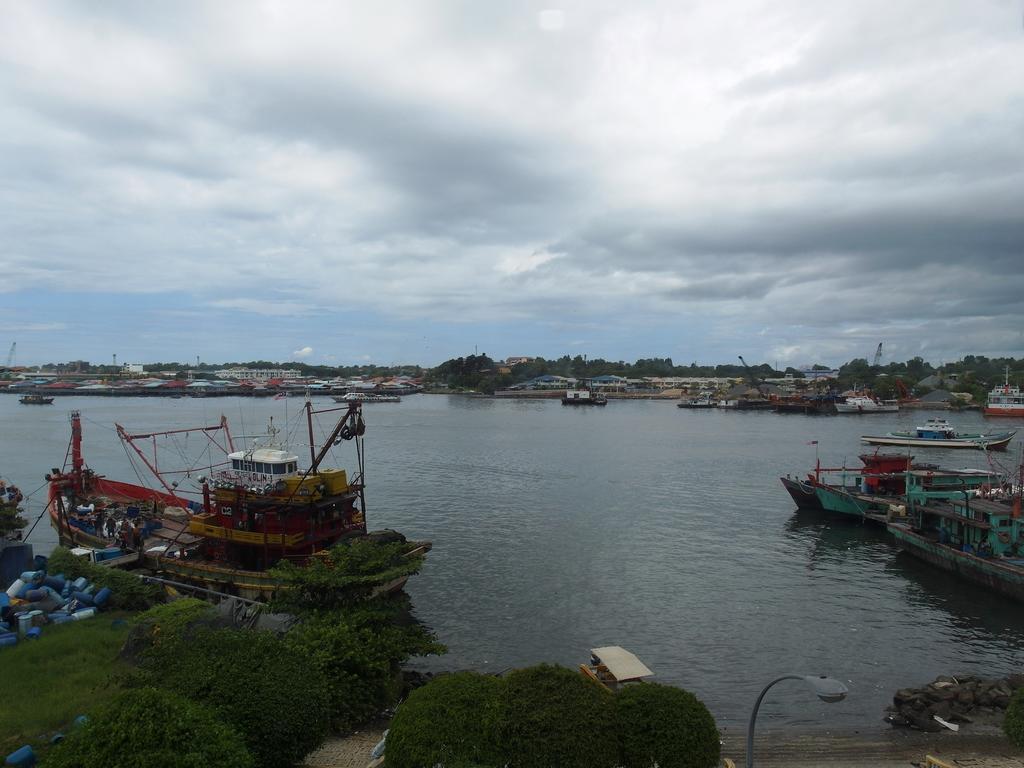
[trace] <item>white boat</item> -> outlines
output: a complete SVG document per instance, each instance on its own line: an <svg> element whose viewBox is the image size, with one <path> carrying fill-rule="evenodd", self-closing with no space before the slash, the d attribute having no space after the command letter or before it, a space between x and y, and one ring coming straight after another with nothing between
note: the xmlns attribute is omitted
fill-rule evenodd
<svg viewBox="0 0 1024 768"><path fill-rule="evenodd" d="M1016 386L1010 387L1008 377L1009 370L1007 367L1005 375L1004 385L993 389L989 394L984 414L991 416L1013 416L1017 417L1024 416L1024 393Z"/></svg>
<svg viewBox="0 0 1024 768"><path fill-rule="evenodd" d="M360 402L361 403L386 403L401 402L401 397L397 395L393 395L359 392L350 392L343 396L332 396L332 399L340 403Z"/></svg>
<svg viewBox="0 0 1024 768"><path fill-rule="evenodd" d="M1004 450L1017 432L1013 431L989 434L977 433L958 433L945 419L933 418L927 421L925 425L916 427L915 432L891 432L883 436L862 436L862 442L874 445L889 445L913 447L958 448L990 450Z"/></svg>
<svg viewBox="0 0 1024 768"><path fill-rule="evenodd" d="M847 396L844 403L835 402L836 412L840 414L857 414L876 413L899 412L899 407L898 401L892 400L881 401L874 398L862 395Z"/></svg>

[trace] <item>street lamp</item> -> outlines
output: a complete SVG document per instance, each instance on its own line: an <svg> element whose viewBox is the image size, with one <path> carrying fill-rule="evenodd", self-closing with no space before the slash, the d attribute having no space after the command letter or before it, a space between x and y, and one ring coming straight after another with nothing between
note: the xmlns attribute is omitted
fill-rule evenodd
<svg viewBox="0 0 1024 768"><path fill-rule="evenodd" d="M756 719L759 707L768 690L777 683L786 680L801 680L823 701L827 703L835 703L843 700L849 691L842 682L826 676L808 676L788 674L771 681L761 692L752 711L748 727L746 751L746 768L753 768L753 739Z"/></svg>

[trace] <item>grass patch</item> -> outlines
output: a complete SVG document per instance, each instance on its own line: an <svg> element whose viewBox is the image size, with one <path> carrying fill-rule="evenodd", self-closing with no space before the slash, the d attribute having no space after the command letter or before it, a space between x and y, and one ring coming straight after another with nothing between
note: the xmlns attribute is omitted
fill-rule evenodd
<svg viewBox="0 0 1024 768"><path fill-rule="evenodd" d="M0 707L0 755L5 755L27 743L37 749L47 744L51 735L57 731L64 732L77 715L90 712L98 705L106 702L120 691L116 678L129 667L118 660L118 653L129 631L129 625L112 626L112 620L125 616L113 612L91 619L44 627L40 639L32 641L22 640L14 647L0 649L4 705Z"/></svg>

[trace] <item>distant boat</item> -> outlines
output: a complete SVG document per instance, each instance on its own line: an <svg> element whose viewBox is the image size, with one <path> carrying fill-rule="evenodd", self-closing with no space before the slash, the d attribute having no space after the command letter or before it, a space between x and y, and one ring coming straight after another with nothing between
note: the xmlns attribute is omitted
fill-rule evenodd
<svg viewBox="0 0 1024 768"><path fill-rule="evenodd" d="M591 659L589 664L580 664L580 671L586 677L613 691L628 683L636 683L655 674L634 654L618 645L591 649Z"/></svg>
<svg viewBox="0 0 1024 768"><path fill-rule="evenodd" d="M401 397L397 395L357 392L351 392L341 396L331 396L335 402L344 403L358 402L363 403L394 403L401 402Z"/></svg>
<svg viewBox="0 0 1024 768"><path fill-rule="evenodd" d="M26 394L19 399L19 402L23 404L35 404L39 405L48 404L52 404L54 400L53 396L48 397L38 394Z"/></svg>
<svg viewBox="0 0 1024 768"><path fill-rule="evenodd" d="M863 395L847 396L844 403L836 402L835 407L836 412L840 414L861 414L878 413L899 412L899 406L898 401L892 400L882 401Z"/></svg>
<svg viewBox="0 0 1024 768"><path fill-rule="evenodd" d="M685 400L681 400L676 406L680 408L718 408L718 401L708 394L704 394L697 397Z"/></svg>
<svg viewBox="0 0 1024 768"><path fill-rule="evenodd" d="M1016 386L1010 387L1008 376L1009 371L1007 367L1003 386L994 388L989 394L984 414L991 416L1024 416L1024 393Z"/></svg>
<svg viewBox="0 0 1024 768"><path fill-rule="evenodd" d="M604 394L585 389L579 390L567 390L561 401L563 405L603 406L607 404L607 399Z"/></svg>
<svg viewBox="0 0 1024 768"><path fill-rule="evenodd" d="M862 442L874 445L891 445L913 447L959 448L989 450L1004 450L1017 432L1013 431L989 434L975 433L959 433L944 419L934 418L928 420L925 425L919 426L912 432L906 431L892 432L882 436L861 436Z"/></svg>

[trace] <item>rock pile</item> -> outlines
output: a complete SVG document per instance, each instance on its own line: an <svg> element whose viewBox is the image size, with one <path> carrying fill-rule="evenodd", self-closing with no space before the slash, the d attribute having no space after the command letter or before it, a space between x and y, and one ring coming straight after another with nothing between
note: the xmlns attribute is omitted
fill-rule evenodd
<svg viewBox="0 0 1024 768"><path fill-rule="evenodd" d="M1004 679L985 679L975 676L940 676L925 687L901 689L895 694L892 707L887 708L886 720L896 726L905 726L931 732L943 730L943 726L934 719L935 715L951 723L970 723L980 715L990 716L1006 709L1015 691L1024 686L1024 674L1016 674Z"/></svg>

